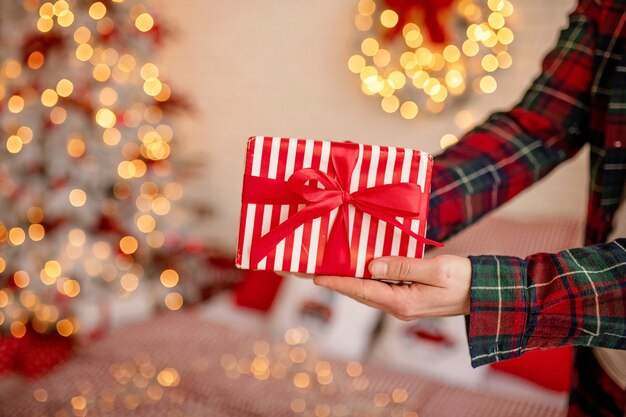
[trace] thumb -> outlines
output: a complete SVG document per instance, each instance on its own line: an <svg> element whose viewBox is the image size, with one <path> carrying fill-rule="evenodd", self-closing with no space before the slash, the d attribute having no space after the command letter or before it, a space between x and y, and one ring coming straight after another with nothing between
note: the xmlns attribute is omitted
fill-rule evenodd
<svg viewBox="0 0 626 417"><path fill-rule="evenodd" d="M429 285L436 285L441 284L443 272L443 263L439 258L423 259L416 259L404 257L381 257L371 261L368 268L373 277L395 280L417 282Z"/></svg>

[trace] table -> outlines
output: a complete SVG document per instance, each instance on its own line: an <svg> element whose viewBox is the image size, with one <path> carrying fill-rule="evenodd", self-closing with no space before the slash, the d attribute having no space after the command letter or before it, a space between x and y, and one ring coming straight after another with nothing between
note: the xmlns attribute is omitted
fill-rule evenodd
<svg viewBox="0 0 626 417"><path fill-rule="evenodd" d="M23 417L144 416L183 417L309 416L321 417L364 416L419 417L517 417L557 417L566 414L563 405L541 403L528 398L514 398L501 394L476 391L448 385L425 377L372 365L328 360L318 357L302 343L306 338L305 330L297 329L282 339L257 331L243 330L210 321L193 309L159 315L149 320L119 328L101 340L80 345L71 359L41 379L0 384L0 416Z"/></svg>

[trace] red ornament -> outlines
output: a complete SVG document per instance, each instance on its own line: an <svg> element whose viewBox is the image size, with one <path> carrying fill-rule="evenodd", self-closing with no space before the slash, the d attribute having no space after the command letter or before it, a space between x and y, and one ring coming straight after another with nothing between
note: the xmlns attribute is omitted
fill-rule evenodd
<svg viewBox="0 0 626 417"><path fill-rule="evenodd" d="M0 336L0 375L14 372L16 368L18 351L19 351L19 340L11 336Z"/></svg>
<svg viewBox="0 0 626 417"><path fill-rule="evenodd" d="M7 373L17 373L29 378L35 378L43 375L49 372L57 365L65 361L70 357L72 349L72 340L55 333L40 335L29 329L22 338L18 338L8 335L4 335L0 336L0 374Z"/></svg>
<svg viewBox="0 0 626 417"><path fill-rule="evenodd" d="M283 277L272 271L248 271L238 286L234 289L234 301L237 306L243 307L267 313L273 304L274 300L283 281Z"/></svg>

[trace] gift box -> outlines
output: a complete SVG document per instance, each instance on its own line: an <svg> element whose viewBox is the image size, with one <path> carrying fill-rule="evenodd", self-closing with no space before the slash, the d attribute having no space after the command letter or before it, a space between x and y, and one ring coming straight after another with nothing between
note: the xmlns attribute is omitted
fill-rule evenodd
<svg viewBox="0 0 626 417"><path fill-rule="evenodd" d="M371 277L366 266L371 259L382 256L405 256L418 258L423 256L425 244L440 245L425 238L429 198L432 157L424 152L403 148L301 139L257 136L248 140L245 172L243 181L242 206L236 263L239 268L284 271L313 274Z"/></svg>

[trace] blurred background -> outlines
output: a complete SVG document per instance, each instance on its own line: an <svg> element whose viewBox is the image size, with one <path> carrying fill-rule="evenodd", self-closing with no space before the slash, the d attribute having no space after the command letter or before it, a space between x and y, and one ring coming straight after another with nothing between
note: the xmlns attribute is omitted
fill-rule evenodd
<svg viewBox="0 0 626 417"><path fill-rule="evenodd" d="M166 10L169 21L179 29L163 55L169 74L182 91L192 92L196 112L178 125L187 147L202 156L206 165L187 193L214 206L216 215L197 225L213 239L230 248L235 248L246 138L253 135L345 140L365 143L416 148L435 154L441 152L442 136L450 134L457 138L495 111L506 110L518 101L540 69L541 58L551 47L574 5L574 1L542 2L530 1L514 3L514 13L506 19L515 36L509 48L512 64L508 69L491 73L497 83L497 90L490 94L478 94L469 85L467 95L455 101L451 95L445 111L431 115L425 106L413 120L407 120L396 111L392 115L381 110L380 98L367 97L361 92L359 77L348 70L348 58L361 52L361 42L369 36L354 26L358 2L340 1L324 4L300 2L250 2L216 5L210 1L190 8L181 3L169 3ZM584 215L584 197L586 176L582 164L585 157L579 157L575 163L562 167L548 179L503 209L512 216L568 216L580 218ZM453 33L463 33L462 29L452 28ZM450 145L450 138L445 138L442 143Z"/></svg>
<svg viewBox="0 0 626 417"><path fill-rule="evenodd" d="M541 352L489 367L471 369L462 317L402 322L295 278L234 269L246 141L252 135L338 140L418 149L436 155L493 112L504 111L516 103L540 69L541 57L552 47L576 2L482 0L436 1L363 0L323 2L250 1L64 0L0 0L0 127L4 146L0 150L0 393L0 415L123 415L141 412L177 416L226 415L389 415L394 416L481 415L563 415L572 356L569 349ZM539 251L556 251L581 244L587 185L584 150L534 187L431 253L527 255Z"/></svg>

